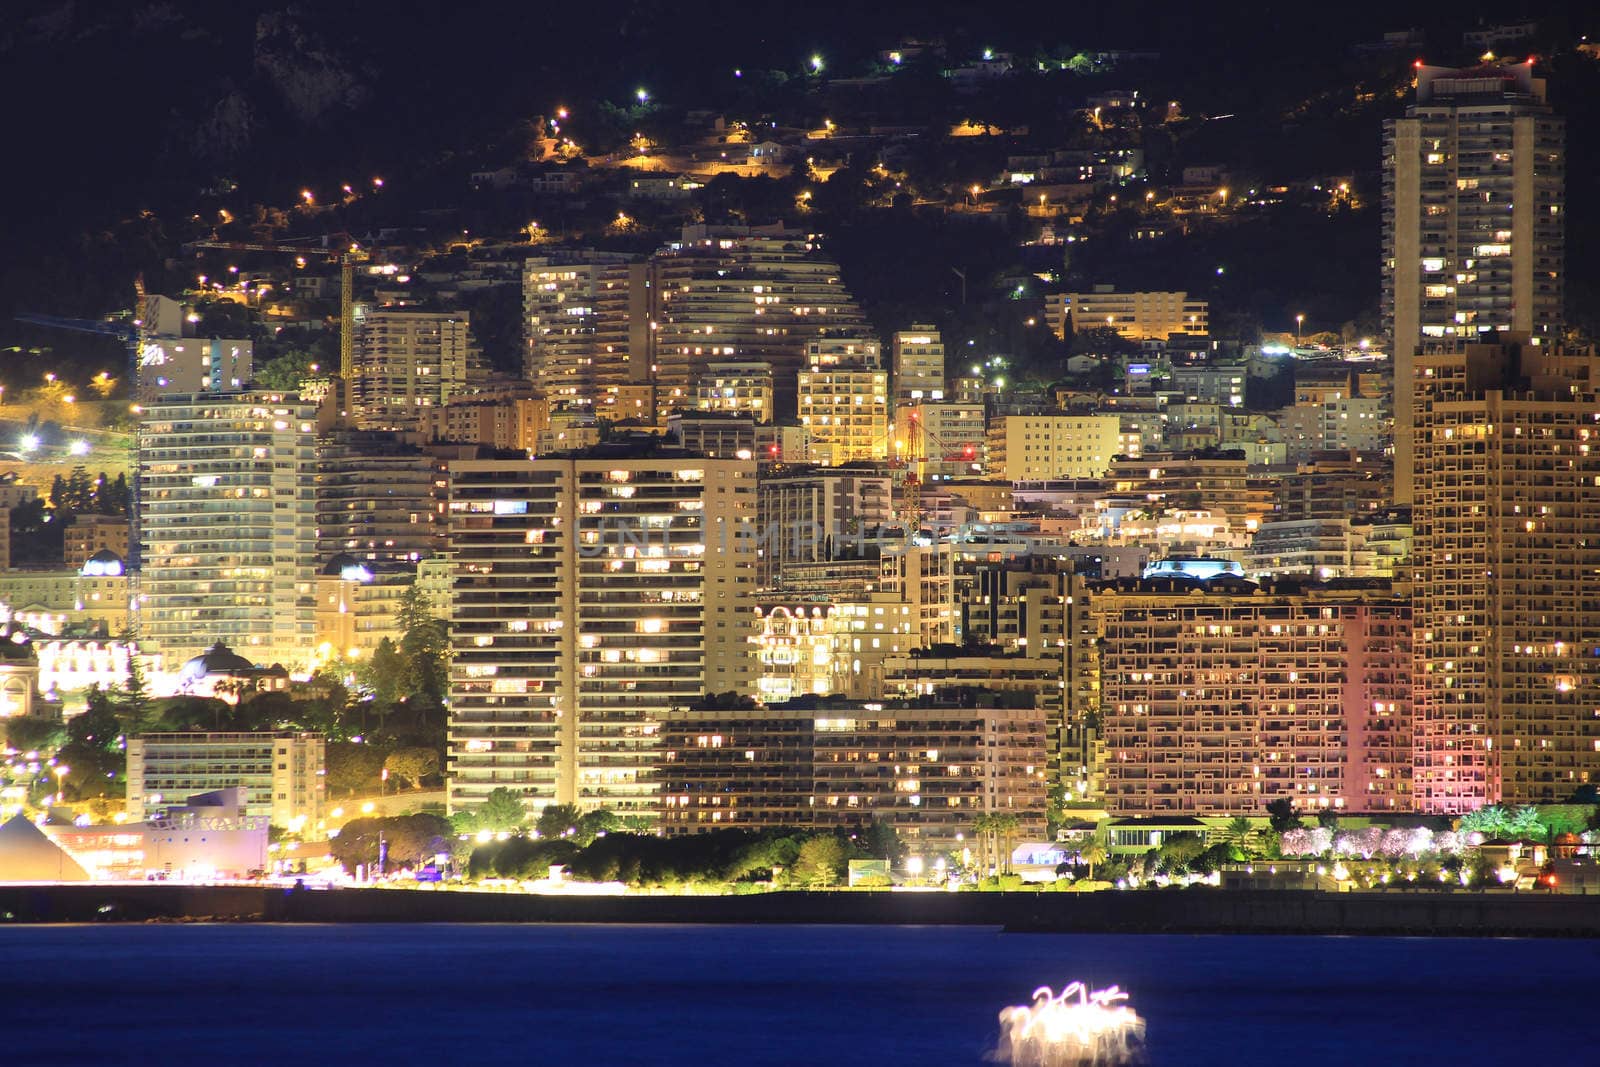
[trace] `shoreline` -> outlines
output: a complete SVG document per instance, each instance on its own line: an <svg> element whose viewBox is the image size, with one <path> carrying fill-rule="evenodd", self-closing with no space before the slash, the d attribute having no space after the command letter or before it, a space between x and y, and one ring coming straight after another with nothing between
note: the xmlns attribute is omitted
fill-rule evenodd
<svg viewBox="0 0 1600 1067"><path fill-rule="evenodd" d="M111 922L424 923L926 925L998 926L1009 932L1325 935L1347 936L1600 938L1600 899L1578 895L1522 896L1444 891L1347 893L1288 890L1184 890L1086 893L1006 893L776 892L738 896L649 895L592 897L358 888L322 890L256 886L178 886L137 884L0 885L0 921L21 924Z"/></svg>

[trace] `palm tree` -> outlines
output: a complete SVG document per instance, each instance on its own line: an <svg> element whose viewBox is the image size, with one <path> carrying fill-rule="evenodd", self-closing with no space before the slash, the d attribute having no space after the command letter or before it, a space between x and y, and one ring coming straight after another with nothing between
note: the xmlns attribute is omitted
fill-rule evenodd
<svg viewBox="0 0 1600 1067"><path fill-rule="evenodd" d="M1228 842L1244 853L1248 854L1250 841L1254 831L1253 825L1247 817L1241 815L1233 818L1226 826L1225 831Z"/></svg>
<svg viewBox="0 0 1600 1067"><path fill-rule="evenodd" d="M981 813L974 816L971 823L972 833L978 844L978 864L981 872L986 872L990 869L989 858L991 851L991 836L996 828L996 816L991 813Z"/></svg>
<svg viewBox="0 0 1600 1067"><path fill-rule="evenodd" d="M1108 851L1104 844L1097 839L1091 839L1079 849L1079 857L1088 867L1087 880L1093 880L1095 866L1106 861L1108 857Z"/></svg>
<svg viewBox="0 0 1600 1067"><path fill-rule="evenodd" d="M1020 819L1015 813L1000 813L991 817L993 821L993 829L998 839L999 851L998 860L1002 873L1011 873L1012 844L1020 828Z"/></svg>

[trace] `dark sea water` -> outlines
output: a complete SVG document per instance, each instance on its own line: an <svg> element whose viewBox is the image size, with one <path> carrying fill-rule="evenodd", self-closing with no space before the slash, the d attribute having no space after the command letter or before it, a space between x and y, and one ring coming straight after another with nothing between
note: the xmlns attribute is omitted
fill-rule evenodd
<svg viewBox="0 0 1600 1067"><path fill-rule="evenodd" d="M456 926L109 925L1 928L0 1061L6 1064L579 1064L589 1067L668 1064L978 1064L997 1041L999 1009L1026 1002L1035 986L1083 979L1098 985L1121 984L1146 1022L1150 1062L1157 1064L1364 1064L1591 1063L1600 946L1593 941L1008 934L986 928L715 926Z"/></svg>

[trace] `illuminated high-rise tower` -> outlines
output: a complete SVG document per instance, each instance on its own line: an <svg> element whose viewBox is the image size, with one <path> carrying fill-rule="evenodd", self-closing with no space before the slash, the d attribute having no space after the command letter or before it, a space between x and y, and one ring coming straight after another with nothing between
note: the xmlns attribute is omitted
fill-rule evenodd
<svg viewBox="0 0 1600 1067"><path fill-rule="evenodd" d="M1486 340L1508 331L1548 343L1559 337L1562 314L1564 243L1564 124L1547 106L1544 80L1534 77L1531 62L1460 69L1418 66L1415 101L1403 116L1385 126L1383 315L1392 343L1395 372L1396 500L1407 504L1412 498L1412 388L1414 358L1420 344Z"/></svg>
<svg viewBox="0 0 1600 1067"><path fill-rule="evenodd" d="M1575 352L1513 336L1506 343L1441 345L1416 356L1413 568L1415 625L1414 699L1416 808L1427 813L1455 813L1491 803L1510 805L1562 802L1583 786L1600 782L1600 535L1600 367L1591 351Z"/></svg>
<svg viewBox="0 0 1600 1067"><path fill-rule="evenodd" d="M651 818L657 811L658 722L670 708L688 706L708 693L751 693L755 681L747 641L754 616L756 487L754 460L711 459L650 440L606 443L588 450L531 460L524 456L454 461L450 464L449 542L453 573L449 750L451 810L472 810L499 786L513 789L532 812L558 802Z"/></svg>

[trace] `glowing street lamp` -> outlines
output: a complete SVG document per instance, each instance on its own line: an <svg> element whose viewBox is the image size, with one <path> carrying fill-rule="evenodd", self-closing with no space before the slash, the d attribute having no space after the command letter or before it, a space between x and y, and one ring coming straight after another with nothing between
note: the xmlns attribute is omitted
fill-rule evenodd
<svg viewBox="0 0 1600 1067"><path fill-rule="evenodd" d="M638 102L641 104L648 102L650 95L648 91L645 88L641 87L636 90L635 96Z"/></svg>
<svg viewBox="0 0 1600 1067"><path fill-rule="evenodd" d="M1301 339L1301 329L1305 317L1303 313L1295 316L1296 327L1295 338L1296 347L1299 347Z"/></svg>
<svg viewBox="0 0 1600 1067"><path fill-rule="evenodd" d="M36 434L30 433L22 436L19 441L19 446L22 452L26 453L36 450L40 445L40 437Z"/></svg>
<svg viewBox="0 0 1600 1067"><path fill-rule="evenodd" d="M74 456L85 456L89 454L90 450L90 446L88 441L81 439L73 440L69 445L69 453Z"/></svg>
<svg viewBox="0 0 1600 1067"><path fill-rule="evenodd" d="M820 73L824 68L824 61L820 54L814 54L810 59L810 64L811 68L814 73Z"/></svg>
<svg viewBox="0 0 1600 1067"><path fill-rule="evenodd" d="M57 779L57 789L55 800L57 804L61 803L63 799L63 781L70 769L67 765L61 764L57 764L52 770Z"/></svg>

